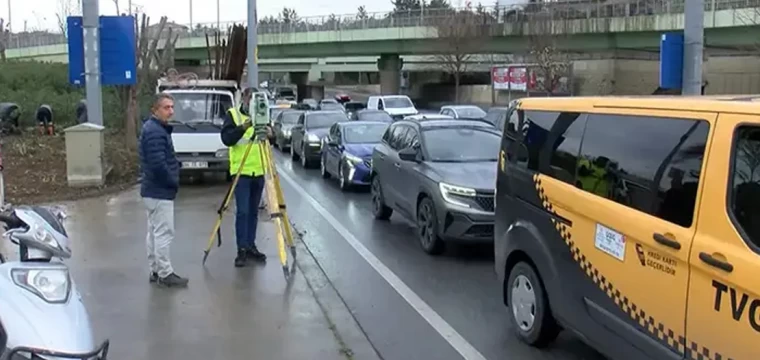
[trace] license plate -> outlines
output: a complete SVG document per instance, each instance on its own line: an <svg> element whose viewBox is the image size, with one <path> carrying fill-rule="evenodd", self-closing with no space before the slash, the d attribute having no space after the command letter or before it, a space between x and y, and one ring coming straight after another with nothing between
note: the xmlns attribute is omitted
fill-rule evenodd
<svg viewBox="0 0 760 360"><path fill-rule="evenodd" d="M194 169L203 168L208 168L208 162L183 162L182 164L182 168L190 168Z"/></svg>

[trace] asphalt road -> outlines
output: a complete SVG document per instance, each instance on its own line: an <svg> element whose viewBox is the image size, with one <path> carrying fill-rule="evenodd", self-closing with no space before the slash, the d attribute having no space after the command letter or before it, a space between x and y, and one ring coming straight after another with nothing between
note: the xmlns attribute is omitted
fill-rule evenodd
<svg viewBox="0 0 760 360"><path fill-rule="evenodd" d="M451 248L441 257L431 257L423 252L416 241L412 224L396 215L389 222L375 221L371 214L368 191L340 192L336 181L322 179L317 170L306 170L275 149L276 158L289 213L296 229L303 233L304 240L383 359L577 359L592 360L604 358L572 335L564 332L550 349L538 350L518 342L509 328L494 271L491 246Z"/></svg>

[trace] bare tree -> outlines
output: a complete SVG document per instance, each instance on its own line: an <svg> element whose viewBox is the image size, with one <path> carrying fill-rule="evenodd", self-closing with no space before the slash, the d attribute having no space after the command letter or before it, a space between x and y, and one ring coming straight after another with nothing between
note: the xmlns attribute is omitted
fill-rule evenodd
<svg viewBox="0 0 760 360"><path fill-rule="evenodd" d="M57 25L60 31L65 37L67 34L67 18L75 13L76 9L76 4L71 0L58 0L58 2L55 17L56 15Z"/></svg>
<svg viewBox="0 0 760 360"><path fill-rule="evenodd" d="M116 14L117 16L121 14L120 9L119 0L112 0L116 8Z"/></svg>
<svg viewBox="0 0 760 360"><path fill-rule="evenodd" d="M125 124L125 133L128 146L134 149L136 145L139 102L140 97L151 93L155 88L159 75L167 70L174 62L174 55L178 35L173 35L171 27L166 29L167 17L162 17L155 31L150 30L150 19L143 13L141 20L140 27L135 19L136 43L136 63L137 67L136 84L129 86L120 86L119 93L122 106L126 111ZM163 48L159 50L159 46L163 39ZM161 36L167 29L167 36Z"/></svg>
<svg viewBox="0 0 760 360"><path fill-rule="evenodd" d="M571 60L569 54L561 50L558 45L560 40L558 35L565 33L560 29L556 28L565 22L560 21L553 21L551 15L546 11L542 11L531 14L527 26L529 46L529 56L535 64L531 70L535 75L536 79L536 85L539 90L550 96L557 91L561 82L562 78L568 76L571 64Z"/></svg>
<svg viewBox="0 0 760 360"><path fill-rule="evenodd" d="M5 62L6 60L6 50L10 41L10 29L8 24L6 24L4 19L0 18L0 61Z"/></svg>
<svg viewBox="0 0 760 360"><path fill-rule="evenodd" d="M445 52L434 56L435 62L439 64L442 70L454 76L455 88L455 101L460 102L460 83L462 75L466 73L473 55L480 52L487 36L487 28L483 26L483 19L469 8L464 10L448 10L442 19L436 21L435 29L440 46Z"/></svg>

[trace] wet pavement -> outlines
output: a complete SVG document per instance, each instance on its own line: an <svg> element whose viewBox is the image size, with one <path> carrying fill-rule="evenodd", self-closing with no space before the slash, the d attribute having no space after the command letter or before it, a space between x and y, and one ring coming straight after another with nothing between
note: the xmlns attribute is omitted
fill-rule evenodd
<svg viewBox="0 0 760 360"><path fill-rule="evenodd" d="M89 310L98 342L110 337L111 345L109 358L143 360L172 359L348 359L373 359L378 357L359 327L306 249L299 243L298 266L290 283L286 282L277 255L272 222L262 222L259 228L258 246L269 258L267 263L240 269L232 267L235 254L232 208L228 213L223 228L223 246L212 250L205 267L201 265L202 253L214 222L215 211L226 189L226 184L183 187L175 206L177 237L172 247L172 259L176 272L191 279L188 289L165 289L149 284L144 241L146 217L141 200L136 190L113 196L64 204L70 217L66 222L75 257L68 260L73 277ZM4 243L2 250L7 254L11 247Z"/></svg>
<svg viewBox="0 0 760 360"><path fill-rule="evenodd" d="M274 150L291 218L297 229L304 232L303 239L368 336L373 345L384 359L570 359L596 360L605 358L566 331L549 349L537 350L518 341L509 327L499 285L494 274L492 247L452 247L442 256L435 257L424 254L415 238L412 224L394 214L389 223L372 219L369 191L341 192L336 181L321 179L318 168L305 170L288 156Z"/></svg>

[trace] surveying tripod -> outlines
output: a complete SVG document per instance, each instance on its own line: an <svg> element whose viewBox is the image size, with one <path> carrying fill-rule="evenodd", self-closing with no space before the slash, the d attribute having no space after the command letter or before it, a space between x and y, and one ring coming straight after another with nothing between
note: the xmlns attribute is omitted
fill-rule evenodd
<svg viewBox="0 0 760 360"><path fill-rule="evenodd" d="M279 177L273 157L265 126L257 124L254 128L254 135L246 147L241 164L217 212L218 217L209 238L203 258L204 265L216 238L217 240L217 247L221 247L222 243L221 226L224 213L227 209L232 198L243 168L253 146L258 146L261 162L265 167L265 189L267 209L270 216L276 226L276 234L279 256L285 277L289 279L290 271L288 267L288 258L286 245L290 250L294 264L296 256L296 250L293 238L293 231L287 213L286 206L280 183Z"/></svg>

